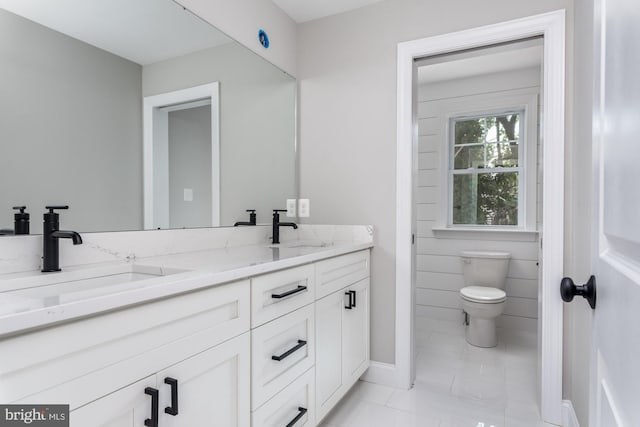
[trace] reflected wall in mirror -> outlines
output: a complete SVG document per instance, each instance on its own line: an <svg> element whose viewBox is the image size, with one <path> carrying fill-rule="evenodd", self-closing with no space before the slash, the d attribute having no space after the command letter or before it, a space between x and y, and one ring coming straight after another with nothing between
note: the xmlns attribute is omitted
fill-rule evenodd
<svg viewBox="0 0 640 427"><path fill-rule="evenodd" d="M43 207L48 204L69 204L71 209L61 214L61 227L82 231L110 231L168 228L227 226L248 218L247 209L257 209L258 223L269 223L272 208L284 208L286 198L295 198L295 79L170 0L58 0L53 8L49 0L0 0L0 197L0 229L13 229L13 206L26 205L31 217L31 234L41 233ZM145 116L143 105L158 99ZM196 94L190 98L179 98L179 94L191 91ZM199 94L198 89L209 88L209 95Z"/></svg>

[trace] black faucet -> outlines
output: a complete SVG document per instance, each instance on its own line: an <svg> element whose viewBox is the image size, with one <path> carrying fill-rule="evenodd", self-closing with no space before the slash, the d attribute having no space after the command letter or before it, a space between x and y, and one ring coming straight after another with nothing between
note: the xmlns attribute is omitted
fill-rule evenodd
<svg viewBox="0 0 640 427"><path fill-rule="evenodd" d="M74 231L65 231L59 230L59 214L54 212L54 210L64 209L68 209L68 206L45 206L50 211L44 214L43 231L43 263L42 272L53 272L60 271L59 264L59 238L68 238L72 239L74 245L82 244L82 239L80 234Z"/></svg>
<svg viewBox="0 0 640 427"><path fill-rule="evenodd" d="M273 219L272 244L280 244L279 237L279 226L288 226L296 229L299 227L295 223L291 222L280 222L279 212L287 212L286 210L273 209Z"/></svg>
<svg viewBox="0 0 640 427"><path fill-rule="evenodd" d="M251 209L245 211L250 213L250 220L249 222L243 221L245 222L241 221L235 223L234 226L255 226L256 224L256 210Z"/></svg>
<svg viewBox="0 0 640 427"><path fill-rule="evenodd" d="M26 206L14 206L12 209L20 211L14 214L14 229L16 235L26 235L30 234L30 214L25 212Z"/></svg>

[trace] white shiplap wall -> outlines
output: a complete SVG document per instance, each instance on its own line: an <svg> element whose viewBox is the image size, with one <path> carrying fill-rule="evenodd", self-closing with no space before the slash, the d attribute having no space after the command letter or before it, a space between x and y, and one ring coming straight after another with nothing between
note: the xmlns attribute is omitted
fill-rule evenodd
<svg viewBox="0 0 640 427"><path fill-rule="evenodd" d="M419 130L417 206L417 252L416 313L419 321L425 318L462 321L462 315L459 291L464 285L459 253L464 250L494 250L507 251L512 254L506 287L507 301L503 315L499 322L500 327L535 331L537 327L538 305L538 239L530 234L466 233L458 235L438 233L434 234L433 228L444 227L446 220L446 177L448 143L443 132L446 106L452 103L463 105L468 101L470 105L482 98L540 93L540 69L536 67L452 81L434 83L420 86L418 93L418 122ZM536 223L540 225L541 199L540 188L542 169L538 161L537 167Z"/></svg>

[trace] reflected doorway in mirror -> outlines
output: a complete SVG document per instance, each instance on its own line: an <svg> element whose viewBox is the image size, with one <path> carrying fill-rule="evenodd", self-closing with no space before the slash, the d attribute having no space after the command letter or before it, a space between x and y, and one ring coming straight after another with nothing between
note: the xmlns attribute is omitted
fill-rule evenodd
<svg viewBox="0 0 640 427"><path fill-rule="evenodd" d="M144 124L143 160L144 166L144 229L183 228L197 226L220 226L220 152L219 81L191 88L145 97L143 118ZM190 189L201 189L190 194L201 194L197 204L193 199L187 206L183 205L184 199L181 189L180 198L172 197L176 192L174 187L184 189L187 183ZM172 166L180 162L191 162L188 175L177 176L171 173ZM193 133L210 140L196 143L199 147L194 147ZM202 117L203 113L211 118L206 117L197 124L194 118L198 116ZM195 159L200 167L192 167ZM203 214L208 217L199 219Z"/></svg>

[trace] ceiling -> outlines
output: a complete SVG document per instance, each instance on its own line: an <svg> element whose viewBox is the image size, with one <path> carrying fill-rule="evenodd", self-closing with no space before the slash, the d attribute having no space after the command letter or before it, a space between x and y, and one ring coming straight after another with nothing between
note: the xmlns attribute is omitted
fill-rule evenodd
<svg viewBox="0 0 640 427"><path fill-rule="evenodd" d="M324 17L338 14L373 4L383 0L271 0L297 23L300 23Z"/></svg>
<svg viewBox="0 0 640 427"><path fill-rule="evenodd" d="M106 1L86 0L56 0L56 7L51 7L51 0L0 0L0 7L62 33L142 65L146 65L178 56L227 43L231 41L228 37L172 1L146 0L110 0Z"/></svg>
<svg viewBox="0 0 640 427"><path fill-rule="evenodd" d="M420 84L427 84L450 80L454 80L495 73L510 71L532 67L541 66L542 62L543 45L538 45L521 48L465 57L453 60L447 60L432 64L421 66L418 62L418 80Z"/></svg>

